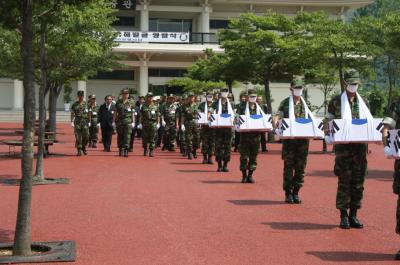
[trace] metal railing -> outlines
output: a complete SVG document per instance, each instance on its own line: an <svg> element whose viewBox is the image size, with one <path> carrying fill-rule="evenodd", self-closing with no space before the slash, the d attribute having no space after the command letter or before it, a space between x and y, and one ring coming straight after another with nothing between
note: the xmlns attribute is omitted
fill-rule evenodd
<svg viewBox="0 0 400 265"><path fill-rule="evenodd" d="M216 33L190 33L190 43L195 44L219 44L219 42L218 37Z"/></svg>

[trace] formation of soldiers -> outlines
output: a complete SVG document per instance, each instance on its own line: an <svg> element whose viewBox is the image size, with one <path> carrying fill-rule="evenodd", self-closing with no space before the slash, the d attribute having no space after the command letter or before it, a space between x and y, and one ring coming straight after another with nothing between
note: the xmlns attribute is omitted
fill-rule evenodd
<svg viewBox="0 0 400 265"><path fill-rule="evenodd" d="M242 174L242 183L255 183L254 174L257 167L257 157L261 145L262 152L268 150L261 143L264 132L236 132L231 128L212 128L207 125L197 125L198 114L206 112L209 117L212 113L228 113L229 108L233 108L236 115L244 115L248 105L250 114L257 114L257 92L251 89L241 94L240 104L230 106L232 97L227 88L222 88L217 95L208 91L203 102L193 93L177 97L173 95L164 96L161 101L155 100L151 92L146 95L143 102L135 102L130 98L128 89L122 90L119 98L115 103L105 102L104 106L98 107L94 94L89 96L89 102L84 102L84 91L78 91L78 99L71 107L71 122L75 132L77 155L87 155L86 146L97 148L99 126L106 131L104 116L98 108L107 110L112 114L109 118L112 125L110 129L117 133L119 155L127 158L133 147L132 143L135 133L141 131L144 156L154 157L154 151L157 146L157 138L162 144L162 150L175 151L178 146L181 154L190 160L198 158L197 151L201 146L202 164L214 164L214 155L218 172L229 172L228 165L230 161L232 146L240 152L240 170ZM340 213L339 227L343 229L355 228L360 229L364 226L357 216L363 198L364 182L367 171L367 144L363 143L335 144L335 161L334 172L338 177L338 184L336 200L336 207ZM283 179L283 187L285 202L291 204L302 204L299 194L303 185L309 147L309 139L286 139L282 141ZM273 126L277 127L279 119L289 118L289 103L293 98L295 118L304 118L306 114L305 102L301 97L305 85L303 80L296 79L291 82L289 97L282 101L273 119ZM344 78L347 96L353 118L359 118L360 107L356 94L361 81L357 71L352 69L345 72ZM386 137L388 129L400 129L400 99L391 106L390 116L384 119L383 142L387 141ZM393 192L398 195L396 232L400 234L400 160L395 160ZM341 95L331 98L325 122L342 118ZM395 257L400 260L400 250ZM105 145L105 152L111 147Z"/></svg>

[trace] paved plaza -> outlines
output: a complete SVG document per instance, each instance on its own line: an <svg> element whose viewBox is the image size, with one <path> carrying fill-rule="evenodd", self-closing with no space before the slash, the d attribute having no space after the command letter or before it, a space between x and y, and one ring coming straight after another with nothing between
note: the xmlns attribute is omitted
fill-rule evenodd
<svg viewBox="0 0 400 265"><path fill-rule="evenodd" d="M128 158L118 157L115 136L113 140L113 153L103 152L101 147L89 150L88 156L77 157L74 146L73 129L67 124L58 124L58 143L49 149L54 154L45 160L45 175L49 178L69 178L71 183L67 185L34 186L33 196L31 232L33 241L75 240L77 244L77 265L123 264L178 265L205 264L209 265L306 264L399 264L392 259L400 247L400 241L394 230L396 197L392 192L393 161L384 158L382 145L370 145L369 174L366 180L363 207L358 216L365 226L362 230L343 230L338 227L339 213L335 208L337 178L333 173L334 155L313 153L309 157L305 186L301 191L303 205L290 205L283 203L282 176L283 163L280 157L281 144L268 144L269 153L259 155L259 166L255 174L256 184L240 184L241 174L239 170L239 154L234 152L229 173L217 173L215 165L202 165L200 158L189 161L178 153L156 150L155 158L143 157L140 141L136 141L134 151ZM18 187L0 185L0 242L9 242L13 240L18 194ZM21 164L18 156L9 156L7 145L0 145L0 179L20 178ZM14 136L14 131L22 128L22 124L10 123L0 123L0 139L17 139L22 136ZM322 147L321 141L313 141L309 151L320 151Z"/></svg>

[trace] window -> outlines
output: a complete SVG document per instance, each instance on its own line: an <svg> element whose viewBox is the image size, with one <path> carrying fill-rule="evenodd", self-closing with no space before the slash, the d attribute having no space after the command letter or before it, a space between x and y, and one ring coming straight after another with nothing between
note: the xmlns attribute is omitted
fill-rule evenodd
<svg viewBox="0 0 400 265"><path fill-rule="evenodd" d="M135 17L121 17L119 15L113 23L112 26L117 26L134 27L135 25Z"/></svg>
<svg viewBox="0 0 400 265"><path fill-rule="evenodd" d="M116 71L108 72L98 72L97 76L89 77L89 79L111 80L134 80L134 71L132 70L114 70Z"/></svg>
<svg viewBox="0 0 400 265"><path fill-rule="evenodd" d="M192 30L192 22L191 20L179 19L168 19L154 18L150 18L149 23L149 29L150 31L161 32L191 32Z"/></svg>
<svg viewBox="0 0 400 265"><path fill-rule="evenodd" d="M210 28L213 29L223 29L228 28L229 22L229 20L210 20Z"/></svg>
<svg viewBox="0 0 400 265"><path fill-rule="evenodd" d="M149 69L149 76L152 77L184 77L184 76L187 72L187 70L185 69Z"/></svg>

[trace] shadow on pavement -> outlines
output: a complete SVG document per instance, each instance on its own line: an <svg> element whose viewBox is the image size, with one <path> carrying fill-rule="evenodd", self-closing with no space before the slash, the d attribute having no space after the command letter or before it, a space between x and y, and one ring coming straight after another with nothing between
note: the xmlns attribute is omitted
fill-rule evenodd
<svg viewBox="0 0 400 265"><path fill-rule="evenodd" d="M308 252L305 252L309 255L312 255L317 257L324 261L343 262L354 262L359 261L357 262L380 261L387 261L394 260L394 254L375 253L367 252L356 252L336 251L312 251Z"/></svg>
<svg viewBox="0 0 400 265"><path fill-rule="evenodd" d="M325 230L332 229L337 227L337 225L325 224L307 223L295 222L291 223L287 222L266 222L261 224L270 226L272 229L281 230Z"/></svg>
<svg viewBox="0 0 400 265"><path fill-rule="evenodd" d="M170 164L175 165L202 165L201 162L185 162L187 163L183 162L170 162Z"/></svg>
<svg viewBox="0 0 400 265"><path fill-rule="evenodd" d="M222 180L202 180L201 182L205 184L241 184L240 181L236 181Z"/></svg>
<svg viewBox="0 0 400 265"><path fill-rule="evenodd" d="M213 172L217 172L214 170L177 170L177 172L184 173L204 173Z"/></svg>
<svg viewBox="0 0 400 265"><path fill-rule="evenodd" d="M14 235L14 231L9 230L5 230L0 228L0 243L8 243L13 241Z"/></svg>
<svg viewBox="0 0 400 265"><path fill-rule="evenodd" d="M8 174L6 175L0 175L0 182L1 180L14 179L19 179L20 177L20 175L10 175L12 174L8 175Z"/></svg>
<svg viewBox="0 0 400 265"><path fill-rule="evenodd" d="M281 201L261 200L229 200L227 201L235 205L253 206L262 205L281 205L286 203L282 201Z"/></svg>

